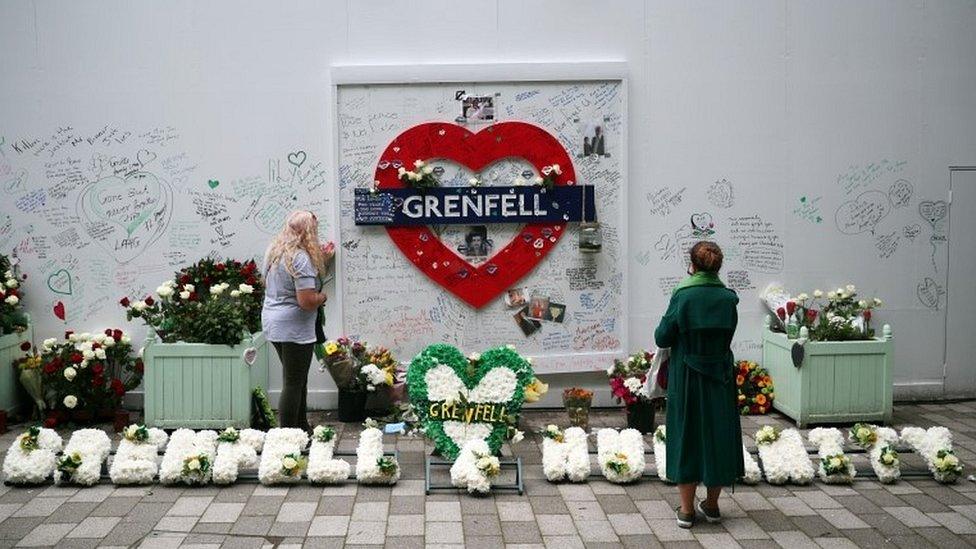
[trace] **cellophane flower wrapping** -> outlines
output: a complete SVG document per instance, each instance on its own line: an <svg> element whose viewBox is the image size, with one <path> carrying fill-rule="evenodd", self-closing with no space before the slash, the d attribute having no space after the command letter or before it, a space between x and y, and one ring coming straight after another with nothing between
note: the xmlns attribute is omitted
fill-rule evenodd
<svg viewBox="0 0 976 549"><path fill-rule="evenodd" d="M68 474L57 469L54 472L54 480L56 484L72 483L90 487L100 481L102 464L109 455L111 448L111 441L106 433L99 429L82 429L72 433L70 440L64 449L64 455L71 455L77 452L82 458L82 462L72 473Z"/></svg>
<svg viewBox="0 0 976 549"><path fill-rule="evenodd" d="M275 428L268 431L265 440L259 468L259 480L262 484L269 485L291 483L297 483L301 481L302 475L287 475L282 468L282 459L287 455L302 452L307 446L309 442L309 434L302 429L296 428Z"/></svg>

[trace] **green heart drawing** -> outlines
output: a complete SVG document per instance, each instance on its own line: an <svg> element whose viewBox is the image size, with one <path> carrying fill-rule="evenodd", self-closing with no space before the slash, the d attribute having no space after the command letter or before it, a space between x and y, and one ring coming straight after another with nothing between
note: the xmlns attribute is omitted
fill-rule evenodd
<svg viewBox="0 0 976 549"><path fill-rule="evenodd" d="M407 373L408 393L415 410L439 453L449 459L455 459L465 441L484 438L493 454L498 454L507 436L510 425L516 425L524 399L525 387L532 382L534 375L531 365L512 348L501 347L488 350L475 360L470 360L454 347L446 344L435 344L426 348L413 359Z"/></svg>
<svg viewBox="0 0 976 549"><path fill-rule="evenodd" d="M48 276L47 283L48 288L54 293L64 295L72 295L72 278L70 272L65 269L61 269Z"/></svg>
<svg viewBox="0 0 976 549"><path fill-rule="evenodd" d="M219 180L211 179L207 182L210 189L215 189L219 184Z"/></svg>

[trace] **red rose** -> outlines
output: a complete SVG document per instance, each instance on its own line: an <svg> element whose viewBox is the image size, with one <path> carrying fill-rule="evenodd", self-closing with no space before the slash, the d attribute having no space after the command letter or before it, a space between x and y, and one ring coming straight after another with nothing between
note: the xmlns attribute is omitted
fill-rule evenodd
<svg viewBox="0 0 976 549"><path fill-rule="evenodd" d="M246 281L245 281L248 285L255 286L257 285L257 279L253 275L249 275L246 279Z"/></svg>
<svg viewBox="0 0 976 549"><path fill-rule="evenodd" d="M52 362L51 362L44 365L43 371L46 375L50 375L55 373L58 369L58 366L56 365Z"/></svg>
<svg viewBox="0 0 976 549"><path fill-rule="evenodd" d="M134 365L134 368L136 372L140 373L140 374L144 372L144 364L142 360L143 359L137 359Z"/></svg>
<svg viewBox="0 0 976 549"><path fill-rule="evenodd" d="M154 303L154 299L150 296L147 296L145 300L146 305L149 306L153 306L155 302Z"/></svg>
<svg viewBox="0 0 976 549"><path fill-rule="evenodd" d="M28 341L24 341L20 346L20 349L25 352L31 349L32 344Z"/></svg>
<svg viewBox="0 0 976 549"><path fill-rule="evenodd" d="M191 292L188 298L189 301L196 301L198 296L196 292Z"/></svg>
<svg viewBox="0 0 976 549"><path fill-rule="evenodd" d="M786 303L786 310L788 315L791 316L793 315L796 309L796 304L795 302L791 300Z"/></svg>
<svg viewBox="0 0 976 549"><path fill-rule="evenodd" d="M97 350L95 349L101 348L102 345L98 343L94 342L92 344L92 350Z"/></svg>
<svg viewBox="0 0 976 549"><path fill-rule="evenodd" d="M71 362L76 363L81 363L83 359L83 355L81 353L75 352L70 355L70 358Z"/></svg>
<svg viewBox="0 0 976 549"><path fill-rule="evenodd" d="M208 276L205 276L203 280L204 284L208 286L212 283L212 278Z"/></svg>
<svg viewBox="0 0 976 549"><path fill-rule="evenodd" d="M97 375L93 377L92 382L92 386L97 388L98 387L102 386L104 382L104 378L101 376Z"/></svg>
<svg viewBox="0 0 976 549"><path fill-rule="evenodd" d="M865 320L866 322L870 322L872 316L872 312L869 308L863 312L864 321Z"/></svg>
<svg viewBox="0 0 976 549"><path fill-rule="evenodd" d="M1 300L5 299L5 295L3 291L0 291L0 300Z"/></svg>
<svg viewBox="0 0 976 549"><path fill-rule="evenodd" d="M64 339L68 340L70 336L74 334L74 332L69 330L64 332Z"/></svg>
<svg viewBox="0 0 976 549"><path fill-rule="evenodd" d="M786 318L786 312L784 308L783 307L779 307L776 311L777 315L781 320L785 320Z"/></svg>
<svg viewBox="0 0 976 549"><path fill-rule="evenodd" d="M809 322L813 322L816 318L818 314L818 311L810 309L809 309L807 310L806 311L806 317Z"/></svg>
<svg viewBox="0 0 976 549"><path fill-rule="evenodd" d="M219 263L215 265L215 269L218 271L224 271L226 267L225 266L223 263Z"/></svg>
<svg viewBox="0 0 976 549"><path fill-rule="evenodd" d="M232 263L235 267L240 267L241 265L241 263L237 260L233 260Z"/></svg>
<svg viewBox="0 0 976 549"><path fill-rule="evenodd" d="M116 342L118 342L122 339L123 335L123 334L122 330L118 329L114 329L116 330L113 330L111 335Z"/></svg>
<svg viewBox="0 0 976 549"><path fill-rule="evenodd" d="M97 363L92 366L92 371L96 377L100 376L103 374L104 370L104 365L101 363Z"/></svg>
<svg viewBox="0 0 976 549"><path fill-rule="evenodd" d="M52 364L54 364L55 368L59 368L63 365L63 361L60 357L56 357L52 360Z"/></svg>
<svg viewBox="0 0 976 549"><path fill-rule="evenodd" d="M120 397L125 394L124 386L121 380L117 378L113 378L111 383L111 387L114 392L116 396Z"/></svg>
<svg viewBox="0 0 976 549"><path fill-rule="evenodd" d="M50 416L44 420L44 427L51 429L55 428L57 425L57 418L53 416Z"/></svg>
<svg viewBox="0 0 976 549"><path fill-rule="evenodd" d="M185 274L179 278L181 284L188 284L191 282L191 278L189 275Z"/></svg>
<svg viewBox="0 0 976 549"><path fill-rule="evenodd" d="M130 301L128 297L123 297L119 302L120 305L126 308L130 306Z"/></svg>

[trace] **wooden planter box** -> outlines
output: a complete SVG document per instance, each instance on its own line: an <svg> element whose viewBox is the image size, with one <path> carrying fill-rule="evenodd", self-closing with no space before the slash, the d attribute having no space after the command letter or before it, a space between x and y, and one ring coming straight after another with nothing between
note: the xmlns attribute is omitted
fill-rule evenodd
<svg viewBox="0 0 976 549"><path fill-rule="evenodd" d="M882 337L867 341L821 342L807 341L804 345L804 357L800 367L795 367L792 358L792 347L798 340L789 340L785 334L770 331L770 319L767 318L763 332L762 366L768 370L773 382L775 394L774 407L796 421L798 427L803 428L810 424L827 423L877 422L890 423L892 418L893 382L893 344L890 327L885 324Z"/></svg>
<svg viewBox="0 0 976 549"><path fill-rule="evenodd" d="M191 343L162 343L151 329L143 353L145 372L143 381L145 422L147 426L170 429L175 428L222 428L230 426L241 428L250 427L252 408L252 391L257 386L268 387L269 346L262 332L257 332L237 346ZM256 350L255 362L249 366L243 359L244 351L251 347Z"/></svg>
<svg viewBox="0 0 976 549"><path fill-rule="evenodd" d="M19 347L24 341L33 342L33 330L32 325L29 321L26 331L0 336L0 410L4 410L9 414L14 414L27 402L19 381L19 371L13 366L13 361L26 355Z"/></svg>

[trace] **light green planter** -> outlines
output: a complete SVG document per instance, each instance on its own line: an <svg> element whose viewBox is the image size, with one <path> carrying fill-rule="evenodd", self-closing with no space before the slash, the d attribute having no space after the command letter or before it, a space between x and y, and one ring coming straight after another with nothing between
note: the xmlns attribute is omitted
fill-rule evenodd
<svg viewBox="0 0 976 549"><path fill-rule="evenodd" d="M16 413L28 401L22 395L19 379L19 373L12 362L26 355L19 347L24 341L33 342L33 327L29 321L26 331L0 336L0 408L10 414Z"/></svg>
<svg viewBox="0 0 976 549"><path fill-rule="evenodd" d="M763 366L768 370L773 382L775 392L774 407L796 421L798 427L803 428L810 424L827 423L879 422L890 423L892 418L893 380L892 376L893 358L893 344L890 326L884 325L882 337L867 341L828 342L807 342L803 345L805 357L799 368L794 366L791 351L796 340L789 340L785 334L772 332L767 317L763 332Z"/></svg>
<svg viewBox="0 0 976 549"><path fill-rule="evenodd" d="M250 426L252 406L252 391L257 385L267 388L268 374L269 346L262 332L256 333L239 345L234 346L193 343L161 343L154 331L150 330L143 354L145 369L144 380L144 413L147 426L163 428L223 428L229 426L242 428ZM254 364L248 365L243 358L246 349L252 347L256 350Z"/></svg>

